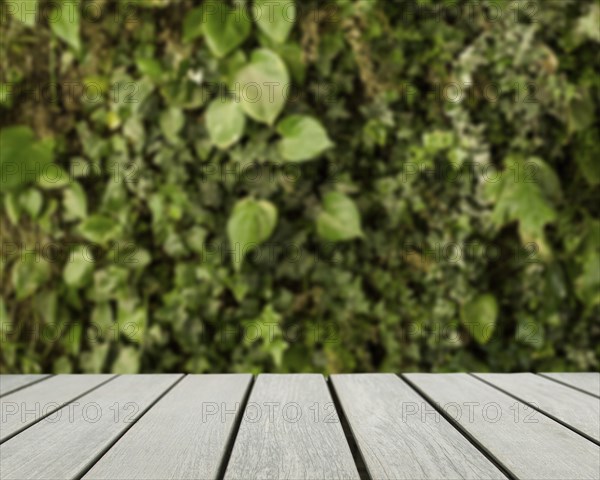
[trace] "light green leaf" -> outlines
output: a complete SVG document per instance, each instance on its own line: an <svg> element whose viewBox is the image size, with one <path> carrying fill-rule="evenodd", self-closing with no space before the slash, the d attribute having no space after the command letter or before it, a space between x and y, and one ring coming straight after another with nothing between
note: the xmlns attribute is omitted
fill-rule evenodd
<svg viewBox="0 0 600 480"><path fill-rule="evenodd" d="M258 201L251 198L247 198L238 202L235 206L227 224L227 231L231 247L234 253L233 260L234 266L236 270L240 270L245 256L248 252L255 248L269 238L274 230L277 222L277 210L275 206L269 202L262 200Z"/></svg>
<svg viewBox="0 0 600 480"><path fill-rule="evenodd" d="M109 349L109 343L103 343L101 344L93 344L90 351L83 352L80 357L80 361L82 368L85 373L99 373L103 371L103 367L106 360Z"/></svg>
<svg viewBox="0 0 600 480"><path fill-rule="evenodd" d="M71 186L63 191L63 205L66 216L69 220L84 219L87 215L87 200L86 193L78 182L74 182Z"/></svg>
<svg viewBox="0 0 600 480"><path fill-rule="evenodd" d="M141 343L145 335L147 320L147 312L145 307L137 304L137 302L129 299L125 299L118 302L117 318L117 322L119 330L122 336L132 342L139 344Z"/></svg>
<svg viewBox="0 0 600 480"><path fill-rule="evenodd" d="M183 34L182 39L185 44L197 38L203 35L203 25L205 17L205 12L206 6L202 5L191 10L185 17L183 24Z"/></svg>
<svg viewBox="0 0 600 480"><path fill-rule="evenodd" d="M251 26L249 15L242 7L232 8L228 7L222 0L210 0L203 5L204 9L201 20L203 25L202 29L208 46L211 51L217 58L221 58L225 56L237 47L246 39L250 32ZM183 34L185 38L194 38L197 34L197 30L190 25L187 25L187 34Z"/></svg>
<svg viewBox="0 0 600 480"><path fill-rule="evenodd" d="M28 297L38 290L49 278L51 271L49 262L42 256L33 254L22 256L14 265L12 271L12 283L15 289L17 300L22 300Z"/></svg>
<svg viewBox="0 0 600 480"><path fill-rule="evenodd" d="M83 246L77 246L71 253L63 271L63 279L68 286L75 288L79 288L85 286L91 280L94 269L94 259L91 250Z"/></svg>
<svg viewBox="0 0 600 480"><path fill-rule="evenodd" d="M172 144L178 143L179 139L179 134L185 123L185 117L181 109L175 107L171 107L163 112L160 117L160 124L161 130L165 138Z"/></svg>
<svg viewBox="0 0 600 480"><path fill-rule="evenodd" d="M278 43L285 42L296 21L296 8L294 0L255 0L253 11L255 20L259 28L272 40Z"/></svg>
<svg viewBox="0 0 600 480"><path fill-rule="evenodd" d="M118 374L131 374L138 373L140 369L140 353L137 348L126 346L122 346L112 367L112 372Z"/></svg>
<svg viewBox="0 0 600 480"><path fill-rule="evenodd" d="M287 117L278 124L277 131L283 138L279 143L279 150L284 159L295 162L300 162L313 159L317 157L333 145L325 130L318 120L308 116L296 115L292 115Z"/></svg>
<svg viewBox="0 0 600 480"><path fill-rule="evenodd" d="M108 217L97 214L89 217L82 222L79 226L79 232L83 237L92 242L98 243L102 245L106 245L110 241L118 237L121 231L120 225L114 220Z"/></svg>
<svg viewBox="0 0 600 480"><path fill-rule="evenodd" d="M498 227L514 221L519 222L519 231L523 244L534 240L539 243L541 253L545 255L546 245L544 230L546 225L556 220L556 211L542 189L547 189L550 194L556 186L552 176L546 176L544 180L536 181L520 176L516 179L510 172L518 171L520 167L516 164L521 160L515 157L509 157L505 162L505 170L499 182L488 184L488 192L494 197L495 205L492 215L492 220Z"/></svg>
<svg viewBox="0 0 600 480"><path fill-rule="evenodd" d="M24 24L29 27L35 26L38 13L38 0L13 0L8 3L15 8L13 17Z"/></svg>
<svg viewBox="0 0 600 480"><path fill-rule="evenodd" d="M52 163L54 143L50 140L37 141L33 132L29 127L21 126L15 126L0 130L0 191L4 191L17 188L24 184L35 182L39 178L47 173L48 167Z"/></svg>
<svg viewBox="0 0 600 480"><path fill-rule="evenodd" d="M21 193L19 197L19 203L23 210L29 214L32 219L36 219L41 211L43 204L43 196L37 189L33 188L29 188Z"/></svg>
<svg viewBox="0 0 600 480"><path fill-rule="evenodd" d="M246 118L239 104L231 99L214 99L208 107L206 114L206 125L212 141L219 149L227 149L231 146L239 141L243 134L245 129Z"/></svg>
<svg viewBox="0 0 600 480"><path fill-rule="evenodd" d="M82 49L80 34L80 7L78 1L63 0L60 5L56 5L51 14L50 27L54 34L70 46L76 53L80 53Z"/></svg>
<svg viewBox="0 0 600 480"><path fill-rule="evenodd" d="M279 56L270 50L266 49L259 49L252 52L250 63L238 71L235 80L234 90L238 93L241 106L248 116L259 122L272 125L284 107L289 93L290 81L286 66Z"/></svg>
<svg viewBox="0 0 600 480"><path fill-rule="evenodd" d="M530 157L527 161L527 168L531 173L531 179L523 179L526 181L530 181L538 185L542 193L549 199L554 202L558 202L562 200L563 196L560 180L555 171L546 163L541 159L537 157Z"/></svg>
<svg viewBox="0 0 600 480"><path fill-rule="evenodd" d="M363 236L360 214L353 200L341 193L337 192L330 192L325 195L323 203L323 211L318 215L317 222L317 231L319 235L326 240L333 242L346 241Z"/></svg>
<svg viewBox="0 0 600 480"><path fill-rule="evenodd" d="M137 69L144 75L145 75L152 80L152 82L157 84L161 82L163 77L163 68L160 62L153 58L138 58L136 61Z"/></svg>
<svg viewBox="0 0 600 480"><path fill-rule="evenodd" d="M496 299L492 294L482 294L464 304L461 310L461 320L463 324L468 330L471 336L481 345L487 344L493 335L498 315L498 307Z"/></svg>
<svg viewBox="0 0 600 480"><path fill-rule="evenodd" d="M117 326L114 321L112 309L110 303L106 301L96 304L91 314L91 323L89 337L93 339L99 338L103 339L114 338L115 330L114 330Z"/></svg>

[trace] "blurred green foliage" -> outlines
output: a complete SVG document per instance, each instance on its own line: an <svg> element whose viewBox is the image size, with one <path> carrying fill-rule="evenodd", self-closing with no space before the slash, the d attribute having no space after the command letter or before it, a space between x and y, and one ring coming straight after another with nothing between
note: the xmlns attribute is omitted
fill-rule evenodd
<svg viewBox="0 0 600 480"><path fill-rule="evenodd" d="M600 353L600 75L600 4L597 0L521 1L370 0L193 2L189 0L3 1L0 87L2 196L2 279L0 372L276 371L283 372L510 370L598 370Z"/></svg>

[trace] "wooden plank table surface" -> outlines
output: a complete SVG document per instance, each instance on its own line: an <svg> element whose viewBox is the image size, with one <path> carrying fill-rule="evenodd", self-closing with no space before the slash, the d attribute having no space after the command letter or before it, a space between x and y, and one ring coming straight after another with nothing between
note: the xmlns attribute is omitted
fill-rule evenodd
<svg viewBox="0 0 600 480"><path fill-rule="evenodd" d="M64 375L0 375L0 479L87 480L148 480L357 479L595 479L600 480L600 397L596 393L598 373L530 374L389 374L337 374L328 379L318 374L250 374Z"/></svg>

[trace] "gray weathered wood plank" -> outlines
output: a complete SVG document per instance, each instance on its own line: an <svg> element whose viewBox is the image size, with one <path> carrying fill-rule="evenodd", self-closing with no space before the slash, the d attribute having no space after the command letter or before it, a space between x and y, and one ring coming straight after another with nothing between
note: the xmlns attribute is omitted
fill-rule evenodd
<svg viewBox="0 0 600 480"><path fill-rule="evenodd" d="M537 408L546 414L566 424L596 441L600 441L600 399L594 397L532 373L516 373L514 374L476 374L474 375L512 395L520 400Z"/></svg>
<svg viewBox="0 0 600 480"><path fill-rule="evenodd" d="M371 478L378 479L476 479L506 478L504 474L428 403L401 379L394 374L361 374L357 375L333 375L331 379L333 386Z"/></svg>
<svg viewBox="0 0 600 480"><path fill-rule="evenodd" d="M31 384L38 382L51 375L45 374L27 374L23 375L3 374L0 377L0 397L1 397Z"/></svg>
<svg viewBox="0 0 600 480"><path fill-rule="evenodd" d="M138 418L169 388L178 380L182 375L126 375L120 376L62 408L52 415L53 421L41 421L0 445L0 479L13 480L38 480L58 479L65 480L79 478L119 437Z"/></svg>
<svg viewBox="0 0 600 480"><path fill-rule="evenodd" d="M447 412L460 426L509 471L519 478L546 480L567 478L588 479L598 479L600 472L600 447L576 433L523 403L468 374L407 374L403 375L426 396Z"/></svg>
<svg viewBox="0 0 600 480"><path fill-rule="evenodd" d="M573 373L541 373L541 375L569 386L573 387L591 394L600 397L600 373L596 372L575 372Z"/></svg>
<svg viewBox="0 0 600 480"><path fill-rule="evenodd" d="M0 398L0 410L2 414L0 421L0 442L4 441L29 426L37 422L40 418L48 416L72 400L105 382L109 380L114 375L102 375L59 375L51 377L42 382L33 384L24 389L19 390Z"/></svg>
<svg viewBox="0 0 600 480"><path fill-rule="evenodd" d="M253 377L249 374L234 375L188 375L171 390L126 433L94 466L85 476L85 480L144 480L167 479L189 480L217 478L236 422L242 413L242 404Z"/></svg>
<svg viewBox="0 0 600 480"><path fill-rule="evenodd" d="M335 479L359 479L359 475L324 377L316 374L264 374L258 376L245 411L225 475L227 480L270 479L316 479L320 480Z"/></svg>

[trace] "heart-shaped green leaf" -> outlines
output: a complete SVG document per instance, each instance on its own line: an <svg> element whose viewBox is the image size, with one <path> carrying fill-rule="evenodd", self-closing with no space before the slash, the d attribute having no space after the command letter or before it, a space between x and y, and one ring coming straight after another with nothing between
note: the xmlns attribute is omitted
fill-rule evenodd
<svg viewBox="0 0 600 480"><path fill-rule="evenodd" d="M287 117L278 124L277 131L283 138L279 143L279 150L284 159L295 162L300 162L313 159L317 157L322 153L333 145L325 130L318 120L308 116L296 115L292 115Z"/></svg>
<svg viewBox="0 0 600 480"><path fill-rule="evenodd" d="M341 193L337 192L330 192L325 195L323 203L323 210L319 215L317 219L317 231L320 237L332 242L336 242L349 240L363 236L360 214L353 200Z"/></svg>
<svg viewBox="0 0 600 480"><path fill-rule="evenodd" d="M278 43L285 42L296 20L296 8L294 0L255 0L253 11L255 20L259 28L272 40Z"/></svg>
<svg viewBox="0 0 600 480"><path fill-rule="evenodd" d="M272 125L284 107L289 91L289 76L286 66L279 56L270 50L266 49L258 49L253 52L250 63L238 71L234 83L234 88L239 97L240 104L246 114L257 121Z"/></svg>
<svg viewBox="0 0 600 480"><path fill-rule="evenodd" d="M212 101L207 110L206 115L206 125L212 141L219 149L226 149L238 142L244 133L246 118L239 104L231 99L218 99Z"/></svg>
<svg viewBox="0 0 600 480"><path fill-rule="evenodd" d="M272 203L262 200L255 200L251 198L247 198L237 202L229 219L227 226L227 231L231 248L233 252L233 263L236 270L240 270L245 256L250 251L258 246L270 237L275 228L277 221L277 209Z"/></svg>
<svg viewBox="0 0 600 480"><path fill-rule="evenodd" d="M477 343L483 345L489 342L494 331L498 314L498 307L496 299L492 294L484 294L476 297L463 305L461 312L461 320L463 324L468 330Z"/></svg>
<svg viewBox="0 0 600 480"><path fill-rule="evenodd" d="M247 37L250 32L251 26L251 22L248 13L241 8L231 8L219 0L211 0L203 5L202 19L203 25L203 31L207 44L211 51L216 57L221 58L225 56L241 44ZM189 25L187 37L193 36L192 31Z"/></svg>

